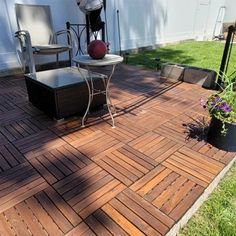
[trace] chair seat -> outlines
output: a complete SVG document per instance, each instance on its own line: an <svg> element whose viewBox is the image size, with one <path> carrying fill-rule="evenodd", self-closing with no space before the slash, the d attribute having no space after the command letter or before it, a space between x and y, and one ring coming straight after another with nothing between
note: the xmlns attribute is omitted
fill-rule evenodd
<svg viewBox="0 0 236 236"><path fill-rule="evenodd" d="M33 53L36 54L54 54L64 52L69 50L71 48L67 45L53 44L47 45L34 45L32 46L33 50Z"/></svg>

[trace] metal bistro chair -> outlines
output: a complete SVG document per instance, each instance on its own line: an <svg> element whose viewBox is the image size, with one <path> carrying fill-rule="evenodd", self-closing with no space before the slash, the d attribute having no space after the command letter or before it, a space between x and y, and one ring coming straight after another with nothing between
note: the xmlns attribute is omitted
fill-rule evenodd
<svg viewBox="0 0 236 236"><path fill-rule="evenodd" d="M57 67L59 64L59 54L68 51L69 53L69 59L72 66L72 38L69 30L61 30L57 32L53 31L52 17L51 16L50 6L46 5L37 5L15 4L16 17L19 30L14 35L19 39L23 58L24 62L22 63L25 71L27 66L30 73L36 73L35 65L35 61L33 55L56 55ZM58 37L63 34L67 36L68 44L63 45L58 43Z"/></svg>

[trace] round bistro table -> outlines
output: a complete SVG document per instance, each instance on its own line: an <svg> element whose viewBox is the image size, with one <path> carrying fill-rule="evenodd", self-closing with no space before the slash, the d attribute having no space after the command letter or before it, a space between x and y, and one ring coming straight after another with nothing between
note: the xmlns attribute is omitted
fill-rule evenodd
<svg viewBox="0 0 236 236"><path fill-rule="evenodd" d="M88 71L88 74L82 73L81 74L87 84L89 97L88 102L87 108L82 119L82 127L86 126L85 125L85 120L90 108L91 103L94 96L100 94L105 94L106 98L106 103L109 114L112 120L112 127L115 128L115 123L113 115L113 113L116 114L116 110L114 105L112 103L110 96L110 90L109 88L110 82L114 73L116 65L122 62L123 61L123 57L117 55L111 54L106 54L104 58L102 59L93 59L88 55L79 55L73 58L74 62L78 63L78 67L79 71L81 71L80 66L81 65L85 66ZM93 85L92 68L95 67L103 67L106 66L112 66L111 72L109 76L107 78L105 75L103 81L105 86L103 90L96 90ZM88 82L90 81L91 83Z"/></svg>

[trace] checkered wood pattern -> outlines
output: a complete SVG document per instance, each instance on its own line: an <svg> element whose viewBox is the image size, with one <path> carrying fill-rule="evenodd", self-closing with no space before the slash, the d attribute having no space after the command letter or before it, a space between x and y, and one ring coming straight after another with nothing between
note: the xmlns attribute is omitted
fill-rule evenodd
<svg viewBox="0 0 236 236"><path fill-rule="evenodd" d="M81 117L77 116L69 118L59 122L49 118L28 102L27 93L23 76L0 78L0 235L6 236L15 235L21 236L36 235L65 235L70 236L103 235L165 235L195 202L214 179L227 165L234 157L236 153L229 153L216 149L205 142L189 136L188 125L206 116L198 103L200 97L206 97L210 92L195 85L160 78L156 72L141 70L121 64L117 69L112 82L111 95L119 113L115 116L116 128L112 129L110 125L111 121L106 112L91 112L88 119L86 128L81 128Z"/></svg>

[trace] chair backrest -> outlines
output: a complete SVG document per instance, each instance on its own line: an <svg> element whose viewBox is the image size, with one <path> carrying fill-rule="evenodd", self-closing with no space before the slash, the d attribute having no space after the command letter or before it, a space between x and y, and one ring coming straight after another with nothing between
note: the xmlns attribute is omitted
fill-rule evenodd
<svg viewBox="0 0 236 236"><path fill-rule="evenodd" d="M37 5L15 4L16 17L19 31L20 30L25 30L29 31L31 37L32 45L41 45L48 44L52 43L53 37L53 27L51 15L50 6L46 5Z"/></svg>

